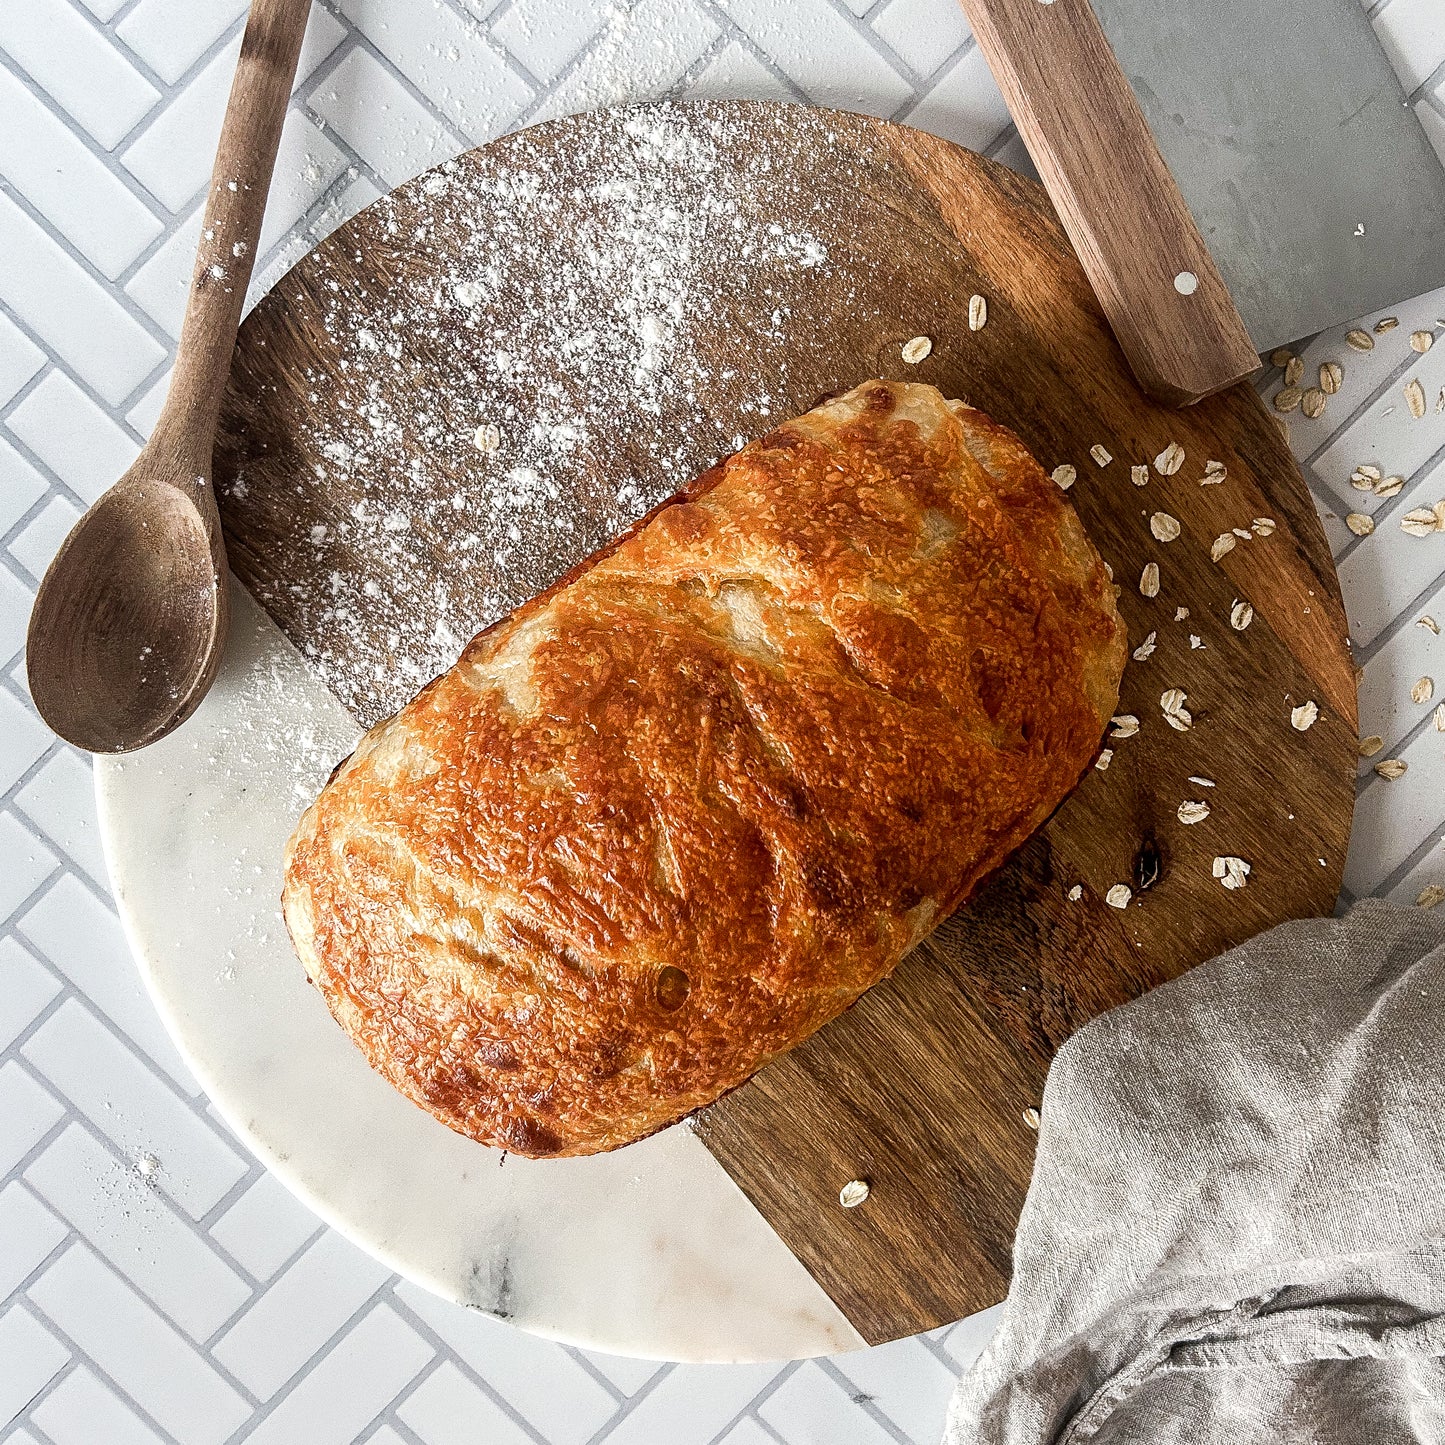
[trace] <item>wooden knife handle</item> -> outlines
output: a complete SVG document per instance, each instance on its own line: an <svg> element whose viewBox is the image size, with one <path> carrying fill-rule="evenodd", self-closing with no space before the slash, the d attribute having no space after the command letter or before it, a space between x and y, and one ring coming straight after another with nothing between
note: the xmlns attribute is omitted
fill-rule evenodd
<svg viewBox="0 0 1445 1445"><path fill-rule="evenodd" d="M1259 367L1258 355L1088 0L961 0L970 24L1120 345L1144 390L1167 403L1184 406L1241 381Z"/></svg>

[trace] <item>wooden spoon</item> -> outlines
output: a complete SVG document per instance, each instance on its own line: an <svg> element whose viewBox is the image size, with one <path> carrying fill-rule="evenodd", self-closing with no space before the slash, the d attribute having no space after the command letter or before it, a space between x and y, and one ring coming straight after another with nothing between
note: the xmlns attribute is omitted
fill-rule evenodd
<svg viewBox="0 0 1445 1445"><path fill-rule="evenodd" d="M227 560L211 478L213 439L264 215L265 205L311 0L253 0L220 137L193 278L167 399L150 439L126 474L83 515L55 556L39 589L28 628L27 667L32 699L58 735L91 752L118 753L142 747L169 733L189 716L208 690L218 670L228 625Z"/></svg>

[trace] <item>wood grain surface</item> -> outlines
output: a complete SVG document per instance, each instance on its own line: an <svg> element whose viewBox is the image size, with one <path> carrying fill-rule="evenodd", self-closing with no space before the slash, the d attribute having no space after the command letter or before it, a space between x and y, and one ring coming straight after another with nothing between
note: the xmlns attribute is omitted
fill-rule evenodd
<svg viewBox="0 0 1445 1445"><path fill-rule="evenodd" d="M1055 1048L1086 1020L1283 919L1330 911L1340 883L1353 797L1356 704L1343 613L1322 530L1277 424L1244 386L1177 413L1142 396L1042 190L950 143L876 120L773 104L719 103L573 117L497 142L410 184L348 223L279 283L245 323L225 400L215 466L233 567L334 691L364 723L391 713L478 629L554 578L718 456L830 392L876 375L929 381L1013 426L1048 470L1070 463L1079 475L1069 494L1119 581L1133 646L1155 633L1153 654L1127 668L1121 708L1141 721L1033 840L944 927L844 1016L701 1116L699 1135L866 1338L879 1342L953 1319L1001 1299L1036 1136L1027 1123ZM1251 862L1247 888L1226 892L1210 864L1227 853ZM1166 689L1184 689L1193 727L1176 732L1160 710ZM839 1208L839 1188L856 1177L872 1185L861 1208ZM1181 524L1177 540L1156 541L1149 518L1163 511ZM934 343L924 362L904 364L901 346L918 335ZM1188 827L1177 816L1182 801L1207 801L1210 817ZM1320 715L1306 732L1291 726L1291 709L1312 700ZM1157 597L1142 596L1137 582L1151 560L1162 573ZM1153 462L1174 441L1186 460L1168 477ZM1215 563L1210 545L1236 527L1246 534ZM987 324L969 329L973 295L987 298ZM1127 910L1103 902L1120 882L1134 890ZM1228 468L1222 484L1200 485L1210 458ZM1255 609L1244 631L1230 626L1237 599Z"/></svg>

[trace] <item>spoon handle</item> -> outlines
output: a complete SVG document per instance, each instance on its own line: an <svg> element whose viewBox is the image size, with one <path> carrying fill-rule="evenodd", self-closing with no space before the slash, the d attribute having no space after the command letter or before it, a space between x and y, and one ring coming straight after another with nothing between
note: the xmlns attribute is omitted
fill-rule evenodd
<svg viewBox="0 0 1445 1445"><path fill-rule="evenodd" d="M153 434L152 445L165 447L178 464L177 482L210 475L214 433L260 235L266 201L310 7L311 0L252 0L220 137L174 369L166 402Z"/></svg>

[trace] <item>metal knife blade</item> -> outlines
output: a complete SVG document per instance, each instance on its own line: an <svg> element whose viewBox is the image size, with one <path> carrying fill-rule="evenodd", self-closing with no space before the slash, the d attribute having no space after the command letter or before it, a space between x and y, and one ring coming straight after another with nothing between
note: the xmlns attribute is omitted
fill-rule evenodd
<svg viewBox="0 0 1445 1445"><path fill-rule="evenodd" d="M1264 351L1445 284L1445 170L1415 115L1359 0L1197 0L1191 5L1158 0L1093 0L1094 9L1258 349Z"/></svg>

